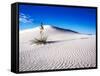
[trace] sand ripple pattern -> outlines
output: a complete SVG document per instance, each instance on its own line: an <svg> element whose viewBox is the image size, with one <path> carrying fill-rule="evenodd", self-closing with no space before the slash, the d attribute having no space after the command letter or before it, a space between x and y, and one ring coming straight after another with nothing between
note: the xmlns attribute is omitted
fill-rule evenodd
<svg viewBox="0 0 100 76"><path fill-rule="evenodd" d="M21 49L20 47L19 56L19 71L27 71L44 70L61 69L66 69L77 68L94 67L96 66L96 56L95 37L90 37L86 39L79 39L68 41L64 41L56 43L44 45L30 45L29 42L24 43L20 45Z"/></svg>

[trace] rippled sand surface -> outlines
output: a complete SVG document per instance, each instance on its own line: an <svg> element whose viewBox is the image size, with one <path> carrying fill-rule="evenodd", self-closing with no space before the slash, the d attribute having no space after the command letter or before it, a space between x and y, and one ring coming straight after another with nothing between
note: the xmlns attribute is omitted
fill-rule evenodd
<svg viewBox="0 0 100 76"><path fill-rule="evenodd" d="M70 38L72 37L69 38L69 33L68 35L65 33L55 34L57 35L57 36L52 35L50 38L51 40L55 39L54 40L57 39L57 41L59 42L49 43L45 45L42 45L30 44L30 40L33 39L34 35L31 31L29 35L28 33L30 32L24 32L26 33L22 32L24 33L20 33L20 43L19 60L19 71L27 71L44 70L61 69L67 69L76 68L80 68L95 67L96 65L96 57L95 36L89 36L77 35L79 34L71 35L74 37ZM57 33L56 29L55 31L52 31L56 33ZM51 29L50 27L49 31ZM67 38L68 38L69 39L65 39ZM57 38L57 37L58 36L58 39ZM27 36L28 35L30 36ZM63 36L60 36L61 35Z"/></svg>

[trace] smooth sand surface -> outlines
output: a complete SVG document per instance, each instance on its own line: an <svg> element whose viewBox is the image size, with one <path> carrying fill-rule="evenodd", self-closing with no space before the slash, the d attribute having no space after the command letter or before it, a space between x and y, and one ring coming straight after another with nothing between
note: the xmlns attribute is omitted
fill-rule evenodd
<svg viewBox="0 0 100 76"><path fill-rule="evenodd" d="M55 29L49 26L45 26L45 32L44 32L47 37L48 35L48 40L46 41L55 41L52 43L48 43L45 45L42 44L42 45L31 44L31 39L32 41L35 37L39 37L39 28L32 29L21 31L20 32L20 38L19 36L20 41L19 48L20 46L19 55L19 71L27 71L44 70L61 69L65 69L78 68L82 68L95 67L96 65L96 45L95 47L96 40L95 35L85 35L77 33L75 33L68 31L63 31Z"/></svg>

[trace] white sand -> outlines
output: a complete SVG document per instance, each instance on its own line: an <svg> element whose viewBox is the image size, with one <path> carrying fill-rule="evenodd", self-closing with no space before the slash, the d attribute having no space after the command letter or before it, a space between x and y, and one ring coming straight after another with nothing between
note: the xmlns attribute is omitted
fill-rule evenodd
<svg viewBox="0 0 100 76"><path fill-rule="evenodd" d="M48 41L58 41L54 43L50 43L45 45L41 45L31 44L31 40L35 39L34 38L34 37L38 37L39 33L39 28L32 29L26 30L20 32L20 43L19 60L19 70L22 71L26 71L43 70L60 69L65 69L78 68L95 67L96 65L96 49L95 44L96 46L95 38L96 40L95 35L84 35L71 32L67 31L63 31L55 29L49 26L45 26L45 30L46 34L48 37Z"/></svg>

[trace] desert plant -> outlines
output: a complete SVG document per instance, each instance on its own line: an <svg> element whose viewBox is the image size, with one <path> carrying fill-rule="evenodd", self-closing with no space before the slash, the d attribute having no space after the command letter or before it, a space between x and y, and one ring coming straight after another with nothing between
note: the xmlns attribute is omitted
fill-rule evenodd
<svg viewBox="0 0 100 76"><path fill-rule="evenodd" d="M40 38L34 38L34 41L33 39L32 43L37 44L46 44L47 42L47 36Z"/></svg>
<svg viewBox="0 0 100 76"><path fill-rule="evenodd" d="M40 31L40 35L39 36L41 37L37 38L34 38L34 40L32 40L32 45L33 43L36 44L46 44L47 42L47 37L44 33L44 30L43 23L41 23Z"/></svg>

